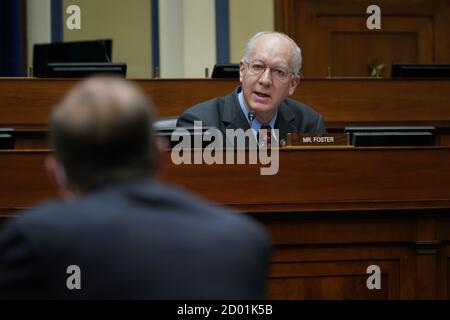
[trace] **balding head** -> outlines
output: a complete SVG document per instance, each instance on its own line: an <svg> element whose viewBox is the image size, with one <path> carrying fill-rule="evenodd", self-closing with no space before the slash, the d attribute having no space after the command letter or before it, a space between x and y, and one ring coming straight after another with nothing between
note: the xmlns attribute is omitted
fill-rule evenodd
<svg viewBox="0 0 450 320"><path fill-rule="evenodd" d="M152 127L153 120L152 105L138 88L129 82L118 78L103 78L97 77L85 80L72 89L55 109L52 115L50 123L51 143L57 158L64 168L69 183L81 191L88 191L108 185L152 175L155 169L156 154L155 140Z"/></svg>
<svg viewBox="0 0 450 320"><path fill-rule="evenodd" d="M283 33L279 32L267 31L263 31L255 34L248 42L244 50L244 55L243 59L248 61L254 47L259 41L265 41L269 40L282 42L283 41L288 43L291 48L290 55L290 66L296 74L300 71L301 67L302 59L301 50L294 40L287 35Z"/></svg>

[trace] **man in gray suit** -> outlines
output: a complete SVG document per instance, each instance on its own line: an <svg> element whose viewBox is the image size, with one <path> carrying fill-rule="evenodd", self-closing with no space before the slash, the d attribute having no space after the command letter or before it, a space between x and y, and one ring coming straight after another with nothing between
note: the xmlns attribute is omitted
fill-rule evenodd
<svg viewBox="0 0 450 320"><path fill-rule="evenodd" d="M325 126L321 115L309 107L303 104L288 98L294 92L300 81L301 51L294 41L285 34L274 32L259 32L248 43L244 52L244 56L240 62L240 81L242 85L237 88L227 96L216 98L194 106L185 111L178 119L177 126L184 127L192 127L195 121L202 121L202 125L216 127L225 135L227 129L241 129L245 130L252 128L256 134L262 128L278 129L281 146L285 140L288 133L325 133Z"/></svg>
<svg viewBox="0 0 450 320"><path fill-rule="evenodd" d="M80 84L68 94L55 110L50 121L52 146L56 154L48 159L47 167L56 180L65 201L48 201L17 215L0 230L0 298L64 299L264 299L269 253L269 240L262 228L249 217L220 208L185 191L158 182L157 178L162 158L152 128L152 106L139 89L126 80L111 78L92 78Z"/></svg>

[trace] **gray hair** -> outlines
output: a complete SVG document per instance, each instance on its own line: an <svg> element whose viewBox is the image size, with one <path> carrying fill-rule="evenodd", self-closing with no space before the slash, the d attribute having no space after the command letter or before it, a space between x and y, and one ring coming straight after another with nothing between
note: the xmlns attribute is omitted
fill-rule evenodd
<svg viewBox="0 0 450 320"><path fill-rule="evenodd" d="M257 39L262 36L272 34L281 36L288 40L291 43L294 55L293 54L294 62L294 74L298 74L301 68L302 58L301 50L299 46L296 44L294 40L284 33L279 32L267 31L263 31L255 34L248 42L244 50L244 60L248 61L248 58L250 50L254 44Z"/></svg>

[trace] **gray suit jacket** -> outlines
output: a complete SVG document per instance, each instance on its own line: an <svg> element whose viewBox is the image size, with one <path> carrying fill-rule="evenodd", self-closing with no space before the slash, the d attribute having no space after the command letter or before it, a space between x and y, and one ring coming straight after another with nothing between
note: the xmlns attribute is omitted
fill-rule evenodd
<svg viewBox="0 0 450 320"><path fill-rule="evenodd" d="M211 100L196 105L188 109L178 118L177 127L192 127L195 121L202 121L204 126L216 127L225 135L227 129L241 129L246 130L250 128L250 124L240 108L237 94L241 91L240 85L231 93L224 97L215 98ZM306 105L295 101L291 99L285 99L279 107L277 119L275 125L275 129L279 129L279 135L280 139L286 139L287 133L327 133L321 115Z"/></svg>

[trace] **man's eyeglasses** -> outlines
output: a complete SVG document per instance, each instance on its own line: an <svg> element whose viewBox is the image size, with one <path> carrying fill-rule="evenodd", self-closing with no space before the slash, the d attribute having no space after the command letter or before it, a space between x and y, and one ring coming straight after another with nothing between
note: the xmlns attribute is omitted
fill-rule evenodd
<svg viewBox="0 0 450 320"><path fill-rule="evenodd" d="M289 70L289 69L282 66L267 66L260 62L251 62L245 61L246 64L248 69L253 75L260 76L265 72L267 68L269 68L272 78L275 77L278 81L283 81L287 80L290 74L295 75L295 73Z"/></svg>

